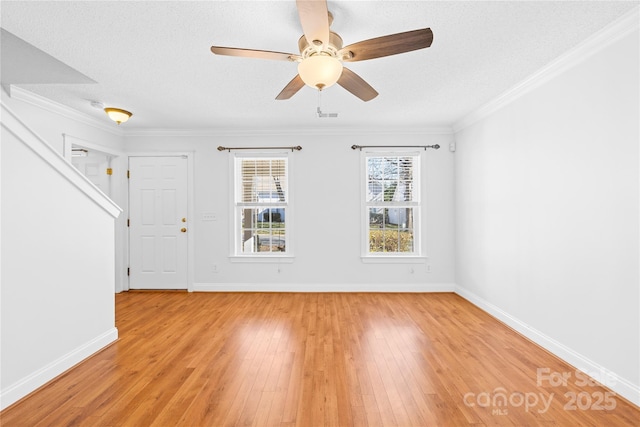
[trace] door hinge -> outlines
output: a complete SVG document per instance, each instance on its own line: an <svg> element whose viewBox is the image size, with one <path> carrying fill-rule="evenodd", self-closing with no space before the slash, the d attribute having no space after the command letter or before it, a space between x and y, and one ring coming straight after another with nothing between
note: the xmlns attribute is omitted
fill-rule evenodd
<svg viewBox="0 0 640 427"><path fill-rule="evenodd" d="M130 172L131 171L127 170L127 178L130 178Z"/></svg>
<svg viewBox="0 0 640 427"><path fill-rule="evenodd" d="M127 271L127 276L130 276L130 269L128 266Z"/></svg>
<svg viewBox="0 0 640 427"><path fill-rule="evenodd" d="M113 173L113 169L111 168L107 168L106 170L106 174L108 175L112 175Z"/></svg>
<svg viewBox="0 0 640 427"><path fill-rule="evenodd" d="M127 227L130 227L130 219L127 219Z"/></svg>

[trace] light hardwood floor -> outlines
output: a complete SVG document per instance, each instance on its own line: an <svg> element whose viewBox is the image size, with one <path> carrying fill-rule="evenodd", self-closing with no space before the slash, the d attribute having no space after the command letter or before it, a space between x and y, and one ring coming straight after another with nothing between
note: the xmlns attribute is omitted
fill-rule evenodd
<svg viewBox="0 0 640 427"><path fill-rule="evenodd" d="M525 426L638 426L640 410L603 387L584 382L574 368L564 363L455 294L309 293L221 293L131 292L116 295L116 321L121 339L0 414L1 426L87 426L421 426L512 425ZM565 384L553 383L563 374L570 375Z"/></svg>

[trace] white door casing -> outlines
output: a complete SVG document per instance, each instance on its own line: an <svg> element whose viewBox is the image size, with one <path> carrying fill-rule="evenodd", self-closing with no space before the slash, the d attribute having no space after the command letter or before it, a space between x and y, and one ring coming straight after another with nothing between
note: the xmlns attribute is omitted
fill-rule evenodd
<svg viewBox="0 0 640 427"><path fill-rule="evenodd" d="M116 203L121 207L127 207L127 185L126 172L128 159L123 151L108 145L102 145L63 133L63 157L73 164L79 171ZM115 275L115 293L128 289L128 278L126 274L126 268L128 264L128 230L126 226L126 215L120 215L115 221L116 232L115 241L115 254L116 258ZM94 163L97 157L102 157L106 162L106 166L103 161L98 167L99 175L93 176L94 170L87 170L86 162ZM77 158L73 156L74 152L79 149L87 152L86 160L81 157ZM112 175L108 175L106 168L110 168Z"/></svg>
<svg viewBox="0 0 640 427"><path fill-rule="evenodd" d="M129 275L129 289L188 289L188 235L189 229L188 206L188 161L186 156L129 157Z"/></svg>

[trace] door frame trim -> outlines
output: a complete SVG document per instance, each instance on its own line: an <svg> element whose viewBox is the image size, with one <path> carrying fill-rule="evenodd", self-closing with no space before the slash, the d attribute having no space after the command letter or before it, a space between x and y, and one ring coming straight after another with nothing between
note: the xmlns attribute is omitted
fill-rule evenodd
<svg viewBox="0 0 640 427"><path fill-rule="evenodd" d="M127 169L129 166L129 158L134 157L187 157L187 218L190 218L189 223L189 232L187 233L187 292L194 292L194 272L195 262L194 258L195 248L195 244L193 236L197 227L195 219L194 198L194 166L194 151L176 152L126 152L127 162ZM127 179L126 192L126 217L130 218L130 208L129 203L130 197L129 182ZM130 234L127 229L126 238L126 255L127 265L129 265L130 245ZM127 279L123 285L124 290L128 291L130 288L130 277L127 276Z"/></svg>
<svg viewBox="0 0 640 427"><path fill-rule="evenodd" d="M112 166L117 174L112 177L110 198L122 208L123 212L115 221L114 225L115 229L115 277L114 292L119 293L124 290L128 290L128 279L126 273L126 269L128 261L128 231L126 226L125 213L128 202L128 186L125 178L117 173L128 164L128 160L127 153L119 148L104 145L71 135L64 133L62 134L63 146L63 157L71 164L71 156L73 145L78 146L103 153L112 157Z"/></svg>

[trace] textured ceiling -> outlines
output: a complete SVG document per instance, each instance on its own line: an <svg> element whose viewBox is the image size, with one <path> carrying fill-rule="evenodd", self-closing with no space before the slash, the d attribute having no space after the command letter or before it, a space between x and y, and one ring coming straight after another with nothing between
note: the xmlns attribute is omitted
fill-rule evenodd
<svg viewBox="0 0 640 427"><path fill-rule="evenodd" d="M381 94L366 104L337 85L322 91L322 112L340 113L338 118L317 118L318 93L306 86L290 100L277 102L274 98L297 73L296 63L218 56L210 53L211 44L296 53L301 32L294 0L270 1L74 1L1 1L1 27L97 82L93 84L17 84L22 88L107 122L105 113L90 106L91 100L132 111L135 116L125 125L127 130L158 129L334 129L394 127L426 128L451 126L454 122L509 89L639 4L635 1L531 1L411 1L328 1L329 9L335 17L332 30L340 34L346 44L384 35L427 27L433 29L434 41L430 48L394 56L349 64L349 68L361 76Z"/></svg>

